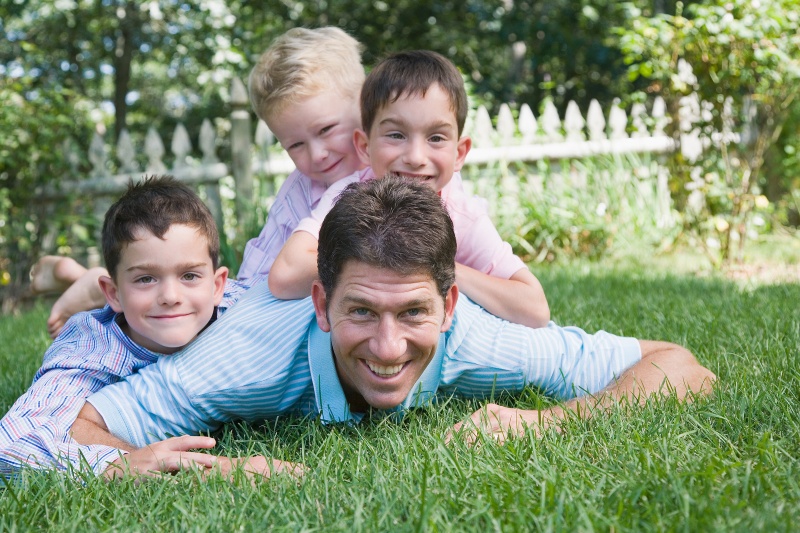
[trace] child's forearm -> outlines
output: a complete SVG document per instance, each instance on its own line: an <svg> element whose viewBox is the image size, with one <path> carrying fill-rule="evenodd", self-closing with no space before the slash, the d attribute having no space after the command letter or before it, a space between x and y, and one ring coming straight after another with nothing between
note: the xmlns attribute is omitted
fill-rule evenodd
<svg viewBox="0 0 800 533"><path fill-rule="evenodd" d="M290 236L273 264L268 277L269 288L273 295L282 299L298 299L310 296L312 283L317 277L317 238L304 231L297 231Z"/></svg>
<svg viewBox="0 0 800 533"><path fill-rule="evenodd" d="M546 326L550 319L549 307L542 287L537 278L527 269L522 269L517 272L509 279L495 278L467 266L456 263L456 280L460 291L491 313L508 321L534 328Z"/></svg>

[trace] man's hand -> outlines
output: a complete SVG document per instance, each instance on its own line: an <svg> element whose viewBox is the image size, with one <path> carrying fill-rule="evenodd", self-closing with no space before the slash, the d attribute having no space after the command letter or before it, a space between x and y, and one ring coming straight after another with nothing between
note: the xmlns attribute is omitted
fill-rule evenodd
<svg viewBox="0 0 800 533"><path fill-rule="evenodd" d="M231 458L189 451L195 449L212 449L216 443L215 439L209 437L191 436L183 436L170 438L131 452L109 464L103 475L108 479L118 479L124 477L146 478L151 477L162 477L166 474L173 474L186 469L200 469L204 477L219 474L228 479L232 479L235 470L240 467L250 480L270 477L273 473L287 474L299 478L306 472L305 465L257 456L242 458Z"/></svg>
<svg viewBox="0 0 800 533"><path fill-rule="evenodd" d="M108 479L116 479L129 476L138 477L159 477L166 473L174 473L186 468L197 467L205 470L214 467L218 462L218 458L212 455L189 451L193 449L209 449L214 447L216 443L215 439L209 437L191 436L181 436L160 441L146 447L134 450L109 464L103 474Z"/></svg>
<svg viewBox="0 0 800 533"><path fill-rule="evenodd" d="M504 443L507 438L521 436L527 431L534 431L537 438L545 431L559 421L561 410L556 407L544 410L526 410L506 407L495 404L489 404L474 412L469 419L455 425L446 436L445 441L449 442L455 438L463 438L470 446L477 442L479 434L483 434L492 438L499 443Z"/></svg>

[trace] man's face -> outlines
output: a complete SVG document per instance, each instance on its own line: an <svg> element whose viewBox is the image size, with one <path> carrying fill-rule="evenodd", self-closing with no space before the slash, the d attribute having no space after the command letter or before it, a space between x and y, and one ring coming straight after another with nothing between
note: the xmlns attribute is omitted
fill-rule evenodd
<svg viewBox="0 0 800 533"><path fill-rule="evenodd" d="M404 95L383 107L377 114L369 132L357 130L354 136L356 147L363 163L371 165L376 176L383 177L388 173L399 174L411 178L423 180L439 193L451 179L454 172L461 169L471 144L468 137L459 138L456 117L447 94L438 84L428 88L424 96L416 94Z"/></svg>
<svg viewBox="0 0 800 533"><path fill-rule="evenodd" d="M126 332L134 342L155 352L169 354L189 343L206 326L223 295L227 271L224 266L214 271L206 240L195 228L176 223L160 238L145 230L139 230L136 235L137 239L123 247L115 281L105 276L99 281L112 310L125 314Z"/></svg>
<svg viewBox="0 0 800 533"><path fill-rule="evenodd" d="M289 155L299 171L313 180L329 185L334 182L353 173L362 167L353 143L353 133L360 123L360 112L356 98L344 98L335 91L326 91L288 106L269 120L269 126Z"/></svg>
<svg viewBox="0 0 800 533"><path fill-rule="evenodd" d="M429 274L403 275L356 261L348 261L340 274L338 284L328 302L319 280L314 282L312 293L319 327L324 331L330 331L333 351L340 381L353 411L363 412L370 406L379 409L394 408L403 402L435 354L439 340L439 334L450 328L458 294L457 288L452 286L444 301Z"/></svg>

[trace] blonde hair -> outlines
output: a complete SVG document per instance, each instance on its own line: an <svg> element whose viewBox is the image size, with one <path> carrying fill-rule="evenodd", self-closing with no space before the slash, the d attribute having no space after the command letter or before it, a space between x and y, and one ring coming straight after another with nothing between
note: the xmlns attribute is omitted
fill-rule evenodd
<svg viewBox="0 0 800 533"><path fill-rule="evenodd" d="M249 91L251 102L258 117L264 121L283 111L288 105L333 89L343 97L358 99L365 76L361 60L362 44L338 27L322 27L316 29L292 28L274 40L270 46L260 57L249 77Z"/></svg>

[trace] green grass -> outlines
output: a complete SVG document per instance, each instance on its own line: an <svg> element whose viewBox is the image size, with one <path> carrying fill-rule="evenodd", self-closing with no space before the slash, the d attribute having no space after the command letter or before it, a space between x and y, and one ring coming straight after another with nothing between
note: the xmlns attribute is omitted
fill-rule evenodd
<svg viewBox="0 0 800 533"><path fill-rule="evenodd" d="M27 473L19 482L0 490L0 530L231 530L462 531L595 530L608 531L790 531L800 522L800 365L797 358L800 345L800 285L741 286L721 279L672 276L656 270L625 270L589 265L537 268L558 323L682 343L720 378L713 397L683 406L672 400L652 402L640 409L621 408L588 421L570 420L563 433L517 439L502 446L489 441L471 449L459 443L444 446L442 437L449 427L475 410L479 402L451 399L431 409L413 412L400 423L377 419L355 427L325 427L315 421L287 417L261 426L229 425L220 433L217 452L232 454L260 453L307 464L310 473L299 483L280 476L252 486L241 479L231 483L216 478L204 484L192 473L136 485L131 482L108 484L93 478L71 478L51 473ZM0 318L0 404L4 411L27 386L47 344L44 329L46 310L42 306L17 318ZM495 398L505 403L533 408L547 403L538 393L528 391L516 397Z"/></svg>

